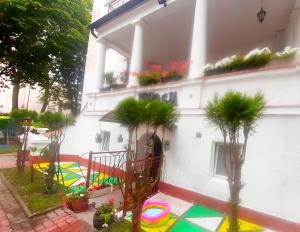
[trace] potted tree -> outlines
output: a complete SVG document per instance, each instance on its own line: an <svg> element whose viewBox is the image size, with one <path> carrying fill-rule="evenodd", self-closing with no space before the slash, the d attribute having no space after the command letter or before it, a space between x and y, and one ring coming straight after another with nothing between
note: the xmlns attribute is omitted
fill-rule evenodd
<svg viewBox="0 0 300 232"><path fill-rule="evenodd" d="M116 210L113 204L113 200L111 199L106 203L102 204L97 210L94 215L93 222L93 226L98 230L102 229L106 227L114 222L114 217Z"/></svg>
<svg viewBox="0 0 300 232"><path fill-rule="evenodd" d="M206 108L206 117L213 126L219 128L223 137L224 145L227 145L228 153L230 162L227 163L225 158L224 160L224 164L226 171L230 195L230 203L229 226L228 232L234 232L239 231L238 214L238 210L240 202L240 192L243 188L242 177L242 169L246 156L246 151L249 134L254 131L257 121L262 115L265 105L264 97L260 92L254 96L249 96L240 92L229 91L222 97L215 96L213 100L209 102ZM241 145L243 149L239 149Z"/></svg>
<svg viewBox="0 0 300 232"><path fill-rule="evenodd" d="M71 209L72 211L76 212L80 212L85 211L88 207L89 196L88 192L84 189L77 192L72 192L67 194L66 197L67 207Z"/></svg>

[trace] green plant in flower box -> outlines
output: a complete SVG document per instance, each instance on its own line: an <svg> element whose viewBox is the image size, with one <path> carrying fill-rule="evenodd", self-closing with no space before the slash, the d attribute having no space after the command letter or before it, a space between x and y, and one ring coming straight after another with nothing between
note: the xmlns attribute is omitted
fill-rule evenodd
<svg viewBox="0 0 300 232"><path fill-rule="evenodd" d="M140 85L142 86L146 86L159 83L160 81L161 83L161 72L159 71L147 71L138 75L138 80Z"/></svg>
<svg viewBox="0 0 300 232"><path fill-rule="evenodd" d="M84 189L81 190L77 192L71 192L67 194L66 193L66 198L67 202L72 202L76 200L88 200L89 198L89 193Z"/></svg>

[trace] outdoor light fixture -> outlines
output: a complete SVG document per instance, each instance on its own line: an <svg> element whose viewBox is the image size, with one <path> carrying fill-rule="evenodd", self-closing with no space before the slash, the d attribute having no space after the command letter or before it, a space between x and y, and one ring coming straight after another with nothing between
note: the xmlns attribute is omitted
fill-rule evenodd
<svg viewBox="0 0 300 232"><path fill-rule="evenodd" d="M170 141L168 140L166 140L163 145L164 146L164 150L167 151L169 151L170 147Z"/></svg>
<svg viewBox="0 0 300 232"><path fill-rule="evenodd" d="M200 132L196 132L196 138L200 138L199 139L202 137L202 133Z"/></svg>
<svg viewBox="0 0 300 232"><path fill-rule="evenodd" d="M120 143L124 142L123 141L123 137L122 134L119 134L117 141Z"/></svg>
<svg viewBox="0 0 300 232"><path fill-rule="evenodd" d="M257 17L260 23L262 23L264 20L267 13L263 8L262 6L261 9L257 14Z"/></svg>
<svg viewBox="0 0 300 232"><path fill-rule="evenodd" d="M167 5L167 0L158 0L158 2L161 6L163 4L165 8Z"/></svg>

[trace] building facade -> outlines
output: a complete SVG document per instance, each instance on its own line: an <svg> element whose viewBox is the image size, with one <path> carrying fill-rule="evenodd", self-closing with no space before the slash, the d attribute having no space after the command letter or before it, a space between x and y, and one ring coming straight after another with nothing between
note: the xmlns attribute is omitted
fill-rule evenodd
<svg viewBox="0 0 300 232"><path fill-rule="evenodd" d="M61 151L65 154L82 155L89 151L120 150L126 145L126 130L116 123L98 121L112 110L121 100L131 96L138 98L147 95L171 101L177 105L180 117L175 130L167 133L168 148L165 153L161 183L161 191L191 201L205 202L213 207L221 209L229 198L229 194L224 169L221 164L223 154L221 133L209 126L203 111L216 92L220 96L230 89L252 94L261 91L265 96L267 104L262 118L258 123L256 130L250 137L242 175L244 187L241 193L241 214L247 219L255 220L263 225L282 231L290 226L299 228L300 218L300 168L300 145L298 141L300 136L300 67L298 58L281 61L275 60L263 67L247 69L206 76L205 67L207 63L214 63L224 57L236 54L245 54L252 49L266 47L275 52L287 46L300 47L300 1L290 0L275 2L271 0L257 1L228 0L224 1L212 0L170 0L166 1L148 0L137 0L121 1L113 0L102 4L98 0L94 7L84 85L82 111L75 126L69 128ZM149 64L166 66L172 61L188 61L190 65L183 79L178 81L148 86L140 86L136 74L148 68ZM121 89L107 89L106 72L114 67L123 68L127 77L120 80L127 86ZM100 133L105 138L100 145L95 139ZM265 18L261 23L258 13L263 9ZM119 136L125 139L120 143Z"/></svg>

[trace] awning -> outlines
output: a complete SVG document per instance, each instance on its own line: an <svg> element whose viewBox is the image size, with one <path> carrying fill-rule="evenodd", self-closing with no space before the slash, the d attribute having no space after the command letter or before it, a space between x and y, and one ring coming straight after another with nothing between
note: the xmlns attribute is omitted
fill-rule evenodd
<svg viewBox="0 0 300 232"><path fill-rule="evenodd" d="M109 111L108 113L102 116L99 120L99 121L103 122L107 122L118 123L120 122L114 117L114 111Z"/></svg>

